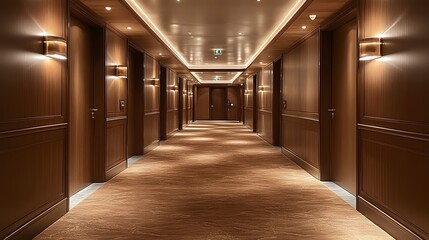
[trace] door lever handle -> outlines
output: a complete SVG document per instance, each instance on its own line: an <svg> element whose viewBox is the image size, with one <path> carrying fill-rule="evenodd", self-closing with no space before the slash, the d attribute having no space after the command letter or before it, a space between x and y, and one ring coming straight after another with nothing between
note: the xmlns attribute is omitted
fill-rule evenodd
<svg viewBox="0 0 429 240"><path fill-rule="evenodd" d="M329 111L331 113L331 117L332 121L334 118L336 109L332 108L328 109L328 113Z"/></svg>
<svg viewBox="0 0 429 240"><path fill-rule="evenodd" d="M99 111L98 110L97 108L92 108L90 109L91 113L91 118L94 119L95 119L95 112Z"/></svg>
<svg viewBox="0 0 429 240"><path fill-rule="evenodd" d="M215 107L213 106L215 105L210 105L211 108Z"/></svg>

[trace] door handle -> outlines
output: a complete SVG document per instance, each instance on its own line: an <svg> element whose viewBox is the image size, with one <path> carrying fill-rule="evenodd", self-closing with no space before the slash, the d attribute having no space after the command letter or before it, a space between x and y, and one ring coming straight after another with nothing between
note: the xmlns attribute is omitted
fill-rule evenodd
<svg viewBox="0 0 429 240"><path fill-rule="evenodd" d="M99 111L98 110L97 108L92 108L90 109L91 113L91 118L94 119L95 119L95 112Z"/></svg>
<svg viewBox="0 0 429 240"><path fill-rule="evenodd" d="M334 118L336 109L332 108L328 109L328 113L329 111L331 113L331 117L332 121Z"/></svg>
<svg viewBox="0 0 429 240"><path fill-rule="evenodd" d="M211 108L215 107L213 106L215 105L210 105Z"/></svg>
<svg viewBox="0 0 429 240"><path fill-rule="evenodd" d="M287 109L287 102L285 99L283 102L283 109Z"/></svg>

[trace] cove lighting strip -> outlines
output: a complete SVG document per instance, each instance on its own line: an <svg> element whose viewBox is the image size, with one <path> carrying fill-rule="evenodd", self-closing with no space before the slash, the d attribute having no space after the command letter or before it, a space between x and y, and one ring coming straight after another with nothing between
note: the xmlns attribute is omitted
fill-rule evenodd
<svg viewBox="0 0 429 240"><path fill-rule="evenodd" d="M190 72L197 80L198 82L203 83L218 83L216 84L223 83L232 83L244 72L238 72L229 80L204 80L199 77L198 72Z"/></svg>
<svg viewBox="0 0 429 240"><path fill-rule="evenodd" d="M173 45L161 31L150 19L148 16L138 4L135 0L124 0L129 6L151 29L167 46L182 63L189 69L247 69L275 37L286 25L304 4L308 0L297 0L290 10L283 19L280 23L273 31L265 40L262 44L246 63L242 65L193 65L188 62L183 56Z"/></svg>

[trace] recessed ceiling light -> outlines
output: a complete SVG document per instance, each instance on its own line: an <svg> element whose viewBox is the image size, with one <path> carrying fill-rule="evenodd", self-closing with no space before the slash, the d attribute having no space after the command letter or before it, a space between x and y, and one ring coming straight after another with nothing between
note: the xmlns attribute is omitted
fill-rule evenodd
<svg viewBox="0 0 429 240"><path fill-rule="evenodd" d="M113 9L111 7L107 6L104 8L108 11L111 11Z"/></svg>
<svg viewBox="0 0 429 240"><path fill-rule="evenodd" d="M309 17L311 20L315 20L317 16L318 15L313 14L311 15L309 15Z"/></svg>
<svg viewBox="0 0 429 240"><path fill-rule="evenodd" d="M300 28L304 29L308 28L304 25Z"/></svg>
<svg viewBox="0 0 429 240"><path fill-rule="evenodd" d="M260 62L258 63L262 65L263 63L264 62Z"/></svg>
<svg viewBox="0 0 429 240"><path fill-rule="evenodd" d="M219 58L215 56L214 58L216 59Z"/></svg>
<svg viewBox="0 0 429 240"><path fill-rule="evenodd" d="M257 2L260 2L262 0L257 0Z"/></svg>
<svg viewBox="0 0 429 240"><path fill-rule="evenodd" d="M188 32L188 35L192 35L192 33L190 32Z"/></svg>
<svg viewBox="0 0 429 240"><path fill-rule="evenodd" d="M240 33L239 31L238 35L242 35L241 31Z"/></svg>
<svg viewBox="0 0 429 240"><path fill-rule="evenodd" d="M177 0L177 2L180 2L180 0Z"/></svg>
<svg viewBox="0 0 429 240"><path fill-rule="evenodd" d="M160 56L162 56L162 53L159 53Z"/></svg>
<svg viewBox="0 0 429 240"><path fill-rule="evenodd" d="M128 30L131 30L133 28L129 26L125 28Z"/></svg>

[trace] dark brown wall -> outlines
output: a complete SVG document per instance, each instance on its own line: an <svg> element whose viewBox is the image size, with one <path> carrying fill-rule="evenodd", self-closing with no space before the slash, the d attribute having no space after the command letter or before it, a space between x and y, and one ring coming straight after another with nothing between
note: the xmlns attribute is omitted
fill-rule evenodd
<svg viewBox="0 0 429 240"><path fill-rule="evenodd" d="M273 142L273 115L272 111L273 101L273 84L272 63L263 69L260 75L258 83L258 120L257 131L260 136L268 142L272 144Z"/></svg>
<svg viewBox="0 0 429 240"><path fill-rule="evenodd" d="M429 47L428 43L429 33L427 29L429 2L424 0L407 1L395 0L388 1L376 0L360 0L359 5L359 39L374 37L380 34L384 34L384 57L372 61L360 62L358 89L358 157L359 178L358 189L359 202L358 207L367 216L378 223L399 239L411 239L410 234L406 233L399 225L378 214L378 209L386 213L400 223L425 239L429 239L429 192L429 176L427 172L429 168L429 112L426 105L429 100L429 82L427 77L429 73Z"/></svg>
<svg viewBox="0 0 429 240"><path fill-rule="evenodd" d="M196 120L206 120L210 119L209 112L209 100L210 88L206 87L202 87L198 86L197 89L196 107L195 112L195 116Z"/></svg>
<svg viewBox="0 0 429 240"><path fill-rule="evenodd" d="M286 101L287 108L282 109L282 151L301 166L319 179L320 144L319 105L319 34L317 33L306 40L284 55L283 62L283 101Z"/></svg>
<svg viewBox="0 0 429 240"><path fill-rule="evenodd" d="M28 0L18 0L1 4L0 13L0 80L0 157L1 161L0 174L0 187L2 194L0 201L0 239L4 238L31 220L36 220L35 224L29 224L27 228L14 233L15 237L19 239L30 239L66 212L66 190L67 123L68 119L67 112L68 100L67 93L67 62L44 57L42 53L42 33L46 33L66 38L67 22L67 1L61 0L32 1ZM39 222L42 213L52 206L54 210L48 213L44 222ZM37 228L37 223L42 223Z"/></svg>
<svg viewBox="0 0 429 240"><path fill-rule="evenodd" d="M127 98L127 79L115 77L111 72L110 69L116 65L120 65L127 66L127 55L128 51L127 40L109 29L106 29L106 65L108 74L106 77L106 92L107 112L107 116L106 120L107 124L106 134L107 138L107 148L106 167L107 179L114 175L113 171L117 172L116 166L117 168L124 169L126 165L127 155L127 149L126 145L127 135L127 113L126 111L128 103ZM119 101L125 101L125 109L120 109Z"/></svg>
<svg viewBox="0 0 429 240"><path fill-rule="evenodd" d="M171 70L168 70L167 73L167 135L171 135L173 133L178 130L179 120L179 83L177 73Z"/></svg>
<svg viewBox="0 0 429 240"><path fill-rule="evenodd" d="M144 91L144 106L145 110L144 125L144 140L145 152L150 151L154 147L158 145L160 138L159 133L160 124L159 126L160 118L160 96L159 85L152 85L152 78L159 79L159 71L160 67L158 62L153 58L149 55L145 54L144 61L144 80L145 84Z"/></svg>
<svg viewBox="0 0 429 240"><path fill-rule="evenodd" d="M192 121L193 121L194 108L193 101L195 95L194 94L194 85L190 82L188 80L188 112L187 110L188 118L188 124Z"/></svg>
<svg viewBox="0 0 429 240"><path fill-rule="evenodd" d="M248 128L253 130L254 126L254 120L253 122L254 114L254 86L253 82L254 82L253 78L255 77L251 76L246 79L246 81L244 87L244 118L245 126Z"/></svg>

